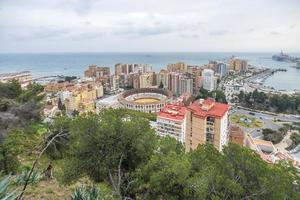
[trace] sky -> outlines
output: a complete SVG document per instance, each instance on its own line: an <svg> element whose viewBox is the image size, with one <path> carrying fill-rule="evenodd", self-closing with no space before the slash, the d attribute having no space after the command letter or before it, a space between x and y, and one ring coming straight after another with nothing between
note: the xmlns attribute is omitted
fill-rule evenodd
<svg viewBox="0 0 300 200"><path fill-rule="evenodd" d="M156 0L0 0L0 53L17 52L128 52L240 52L278 52L282 49L287 52L300 52L300 0L294 0Z"/></svg>

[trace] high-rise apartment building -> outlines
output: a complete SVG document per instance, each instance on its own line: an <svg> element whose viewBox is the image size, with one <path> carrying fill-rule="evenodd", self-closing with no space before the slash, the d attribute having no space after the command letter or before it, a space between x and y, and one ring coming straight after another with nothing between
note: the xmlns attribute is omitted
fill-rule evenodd
<svg viewBox="0 0 300 200"><path fill-rule="evenodd" d="M210 143L217 149L221 151L224 145L228 144L228 117L229 105L216 102L212 99L208 99L204 100L200 99L189 106L187 108L186 124L185 143L186 150L188 151L192 149L196 149L199 144L203 144Z"/></svg>
<svg viewBox="0 0 300 200"><path fill-rule="evenodd" d="M169 81L168 88L171 92L172 90L173 95L178 96L179 94L179 84L180 74L175 72L171 72L169 75Z"/></svg>
<svg viewBox="0 0 300 200"><path fill-rule="evenodd" d="M230 63L230 70L232 70L238 73L243 72L245 72L247 69L247 61L245 60L232 58L229 63Z"/></svg>
<svg viewBox="0 0 300 200"><path fill-rule="evenodd" d="M110 75L110 68L108 67L98 67L95 65L90 65L87 70L84 71L85 78L86 77L94 78L105 77L109 77Z"/></svg>
<svg viewBox="0 0 300 200"><path fill-rule="evenodd" d="M144 73L139 76L140 84L140 88L148 88L153 86L153 73Z"/></svg>
<svg viewBox="0 0 300 200"><path fill-rule="evenodd" d="M110 78L110 85L109 83L110 88L110 92L118 91L119 89L119 76L115 75L112 75Z"/></svg>
<svg viewBox="0 0 300 200"><path fill-rule="evenodd" d="M119 63L115 65L115 74L118 75L124 74L137 73L147 73L152 71L152 69L151 65L145 64L125 64Z"/></svg>
<svg viewBox="0 0 300 200"><path fill-rule="evenodd" d="M217 75L218 73L220 77L222 77L226 75L228 70L227 64L222 62L220 62L215 65L215 69L214 70Z"/></svg>
<svg viewBox="0 0 300 200"><path fill-rule="evenodd" d="M202 73L203 81L203 88L209 91L210 91L214 90L216 86L215 84L215 80L216 80L214 75L214 71L210 69L204 69Z"/></svg>
<svg viewBox="0 0 300 200"><path fill-rule="evenodd" d="M186 123L186 109L187 108L182 105L171 104L167 104L159 113L157 117L157 127L156 132L161 136L165 136L167 135L173 137L182 143L184 143L185 139Z"/></svg>
<svg viewBox="0 0 300 200"><path fill-rule="evenodd" d="M175 72L184 73L188 71L188 67L186 63L180 62L173 64L168 64L167 66L167 70L170 72Z"/></svg>
<svg viewBox="0 0 300 200"><path fill-rule="evenodd" d="M194 80L195 80L194 83L194 93L192 94L197 95L198 94L200 90L203 85L203 77L199 75L200 76L196 76Z"/></svg>
<svg viewBox="0 0 300 200"><path fill-rule="evenodd" d="M180 76L179 83L179 95L181 95L185 93L193 94L193 79L191 78L182 76L181 78Z"/></svg>
<svg viewBox="0 0 300 200"><path fill-rule="evenodd" d="M140 88L140 78L139 74L133 74L132 76L131 74L132 82L132 87L135 89Z"/></svg>
<svg viewBox="0 0 300 200"><path fill-rule="evenodd" d="M162 69L157 75L157 83L158 85L162 84L164 86L162 87L166 89L168 88L169 80L169 72L166 70Z"/></svg>

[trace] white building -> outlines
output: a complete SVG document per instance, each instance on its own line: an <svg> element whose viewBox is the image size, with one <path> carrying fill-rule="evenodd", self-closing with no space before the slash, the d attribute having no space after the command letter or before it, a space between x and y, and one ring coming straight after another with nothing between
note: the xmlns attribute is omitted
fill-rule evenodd
<svg viewBox="0 0 300 200"><path fill-rule="evenodd" d="M26 87L32 80L32 76L30 71L21 71L23 72L6 73L4 73L0 74L0 82L8 82L13 80L17 80L20 83L22 87Z"/></svg>
<svg viewBox="0 0 300 200"><path fill-rule="evenodd" d="M216 79L214 75L214 71L210 69L204 69L202 73L203 81L203 88L209 91L211 91L215 89L216 85L215 86Z"/></svg>
<svg viewBox="0 0 300 200"><path fill-rule="evenodd" d="M119 94L117 94L115 95L109 96L109 97L98 100L97 99L96 106L96 113L100 113L101 111L101 110L109 108L119 108L119 104L118 100Z"/></svg>
<svg viewBox="0 0 300 200"><path fill-rule="evenodd" d="M117 75L112 75L110 78L110 88L111 92L114 92L119 90L119 76Z"/></svg>
<svg viewBox="0 0 300 200"><path fill-rule="evenodd" d="M58 97L61 101L63 105L64 104L65 100L71 96L72 94L72 92L68 91L59 91L58 93Z"/></svg>
<svg viewBox="0 0 300 200"><path fill-rule="evenodd" d="M161 110L157 117L157 124L156 131L158 135L162 136L166 136L168 135L174 138L182 143L184 143L185 139L186 125L186 109L183 105L168 104Z"/></svg>
<svg viewBox="0 0 300 200"><path fill-rule="evenodd" d="M179 95L181 95L185 93L193 94L193 79L191 78L185 77L181 77L179 80Z"/></svg>

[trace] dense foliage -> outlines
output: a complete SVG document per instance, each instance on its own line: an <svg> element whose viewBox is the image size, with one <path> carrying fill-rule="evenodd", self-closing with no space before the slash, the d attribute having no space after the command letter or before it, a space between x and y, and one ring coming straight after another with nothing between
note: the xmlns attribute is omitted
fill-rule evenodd
<svg viewBox="0 0 300 200"><path fill-rule="evenodd" d="M290 146L285 149L290 150L291 150L298 146L300 143L300 135L296 133L292 133L292 136L291 134L290 139L292 142Z"/></svg>
<svg viewBox="0 0 300 200"><path fill-rule="evenodd" d="M227 103L226 97L225 93L221 90L214 90L210 92L202 87L199 92L199 93L196 98L196 99L200 99L213 98L218 102L223 103Z"/></svg>
<svg viewBox="0 0 300 200"><path fill-rule="evenodd" d="M2 171L6 174L17 171L19 166L19 161L17 157L26 149L27 139L34 137L31 125L34 123L39 121L40 117L41 106L39 102L44 96L40 94L43 90L43 87L37 84L29 84L26 89L22 89L20 85L17 81L13 81L5 83L0 83L0 171Z"/></svg>
<svg viewBox="0 0 300 200"><path fill-rule="evenodd" d="M263 137L264 135L264 140L270 141L275 144L276 144L282 141L282 140L286 134L287 132L288 131L282 128L278 130L278 131L266 128L267 129L263 129L262 131Z"/></svg>
<svg viewBox="0 0 300 200"><path fill-rule="evenodd" d="M2 179L0 179L0 199L3 200L14 200L17 196L17 194L15 190L13 191L9 190L9 186L11 183L11 179L12 177L11 176L7 176Z"/></svg>
<svg viewBox="0 0 300 200"><path fill-rule="evenodd" d="M173 138L168 137L160 138L156 136L150 128L147 120L128 113L124 110L105 110L99 116L92 114L75 118L70 127L70 148L64 159L64 174L63 179L65 183L73 182L86 175L95 182L104 182L111 186L115 198L150 199L256 199L300 199L300 178L295 169L287 163L281 163L270 165L263 161L258 154L249 149L243 148L231 143L220 153L210 145L200 145L196 150L186 153L183 146Z"/></svg>
<svg viewBox="0 0 300 200"><path fill-rule="evenodd" d="M268 95L263 92L258 92L257 90L253 90L255 91L248 93L244 93L242 90L238 96L240 104L243 106L248 107L253 109L264 110L275 112L298 114L300 113L300 95L288 96L290 95Z"/></svg>

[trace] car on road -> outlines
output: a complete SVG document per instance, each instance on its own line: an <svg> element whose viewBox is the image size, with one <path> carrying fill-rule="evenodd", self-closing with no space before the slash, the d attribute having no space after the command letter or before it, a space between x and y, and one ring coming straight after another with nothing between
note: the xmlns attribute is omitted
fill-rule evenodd
<svg viewBox="0 0 300 200"><path fill-rule="evenodd" d="M249 114L255 116L255 113L253 112L249 112Z"/></svg>

